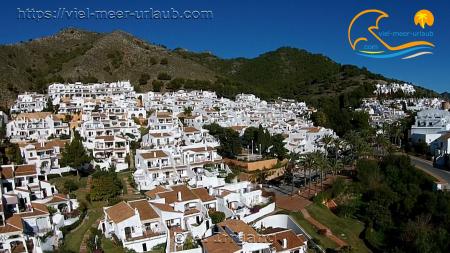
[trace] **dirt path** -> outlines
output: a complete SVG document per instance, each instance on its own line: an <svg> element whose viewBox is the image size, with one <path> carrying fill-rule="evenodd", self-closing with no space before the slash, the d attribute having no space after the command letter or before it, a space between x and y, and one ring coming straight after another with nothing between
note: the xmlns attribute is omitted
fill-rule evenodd
<svg viewBox="0 0 450 253"><path fill-rule="evenodd" d="M82 253L86 253L88 252L88 248L87 245L91 232L89 228L84 235L80 246L79 252ZM91 226L91 228L97 228L102 218L98 218Z"/></svg>
<svg viewBox="0 0 450 253"><path fill-rule="evenodd" d="M306 220L318 230L326 231L324 235L333 241L340 247L346 246L348 244L333 234L330 229L313 218L306 209L302 209L301 212Z"/></svg>

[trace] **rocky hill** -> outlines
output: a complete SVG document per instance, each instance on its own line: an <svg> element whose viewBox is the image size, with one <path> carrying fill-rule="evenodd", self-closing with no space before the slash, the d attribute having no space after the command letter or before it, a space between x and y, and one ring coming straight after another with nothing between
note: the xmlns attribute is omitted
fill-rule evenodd
<svg viewBox="0 0 450 253"><path fill-rule="evenodd" d="M343 94L351 99L372 95L374 83L392 81L382 76L371 72L366 69L348 65L342 65L321 54L312 54L304 50L284 47L251 59L244 58L222 59L209 53L196 53L181 49L170 50L163 46L149 43L122 31L116 31L109 33L99 33L69 28L51 36L10 45L0 45L0 82L0 97L4 105L11 101L17 93L25 91L45 92L47 85L54 82L71 82L78 81L87 82L129 80L133 83L138 91L158 90L197 89L215 90L221 95L231 97L240 92L252 92L266 99L282 97L306 100L310 102L319 101L323 98Z"/></svg>

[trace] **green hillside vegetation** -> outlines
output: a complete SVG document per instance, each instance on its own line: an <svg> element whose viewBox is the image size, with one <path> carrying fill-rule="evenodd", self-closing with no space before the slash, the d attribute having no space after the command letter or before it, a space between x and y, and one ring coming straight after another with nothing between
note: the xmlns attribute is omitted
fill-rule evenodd
<svg viewBox="0 0 450 253"><path fill-rule="evenodd" d="M284 47L260 55L254 58L244 58L222 59L209 53L196 53L181 49L170 50L163 46L149 43L122 31L116 31L109 33L99 33L70 28L51 36L11 45L0 45L0 57L5 60L0 62L0 97L3 106L9 106L13 99L19 92L28 91L45 92L48 84L55 82L71 82L80 81L86 83L123 80L130 80L138 91L172 91L180 89L192 90L197 89L216 91L219 96L233 98L240 93L252 93L266 100L273 100L281 97L304 101L320 110L315 118L317 124L335 129L340 134L353 125L353 118L361 116L353 114L352 109L360 105L361 98L373 96L374 85L380 82L384 83L396 81L371 72L366 69L350 65L342 65L321 54L314 54L296 48ZM439 95L431 91L419 87L416 96ZM403 96L401 93L394 96Z"/></svg>

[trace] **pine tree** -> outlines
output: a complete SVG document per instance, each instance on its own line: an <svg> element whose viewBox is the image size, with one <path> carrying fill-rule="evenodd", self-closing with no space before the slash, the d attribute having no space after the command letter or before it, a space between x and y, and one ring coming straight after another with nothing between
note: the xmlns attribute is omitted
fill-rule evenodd
<svg viewBox="0 0 450 253"><path fill-rule="evenodd" d="M83 145L81 137L77 131L75 131L73 140L69 143L66 143L65 148L62 153L61 164L63 166L69 166L76 169L81 169L82 166L90 162L91 160L90 156L87 153Z"/></svg>

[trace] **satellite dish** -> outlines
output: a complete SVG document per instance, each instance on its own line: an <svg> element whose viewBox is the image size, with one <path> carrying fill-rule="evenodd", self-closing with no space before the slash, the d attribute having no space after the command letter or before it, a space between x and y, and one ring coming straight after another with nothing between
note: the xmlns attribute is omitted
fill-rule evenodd
<svg viewBox="0 0 450 253"><path fill-rule="evenodd" d="M175 242L178 244L184 244L186 237L183 233L177 233L175 236Z"/></svg>

